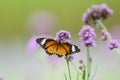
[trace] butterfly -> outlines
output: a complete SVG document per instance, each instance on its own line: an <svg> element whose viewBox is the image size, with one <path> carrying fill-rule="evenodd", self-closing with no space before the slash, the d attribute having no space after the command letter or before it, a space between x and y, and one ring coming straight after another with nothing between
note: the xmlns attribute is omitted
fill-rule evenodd
<svg viewBox="0 0 120 80"><path fill-rule="evenodd" d="M65 55L65 56L70 54L80 52L80 50L76 45L68 43L69 42L62 42L49 38L37 38L36 41L46 52L47 54L51 55L55 54L59 56L57 57L61 57Z"/></svg>

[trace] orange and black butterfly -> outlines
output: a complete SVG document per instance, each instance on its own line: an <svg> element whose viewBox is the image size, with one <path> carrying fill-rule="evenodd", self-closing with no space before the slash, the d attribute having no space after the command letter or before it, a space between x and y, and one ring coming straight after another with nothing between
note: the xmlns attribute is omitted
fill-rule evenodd
<svg viewBox="0 0 120 80"><path fill-rule="evenodd" d="M80 52L80 49L75 45L65 42L61 43L61 42L53 39L47 38L39 38L35 40L37 41L36 42L45 50L47 54L51 55L55 54L59 56L60 57L65 56L63 55L68 55L72 53L75 53Z"/></svg>

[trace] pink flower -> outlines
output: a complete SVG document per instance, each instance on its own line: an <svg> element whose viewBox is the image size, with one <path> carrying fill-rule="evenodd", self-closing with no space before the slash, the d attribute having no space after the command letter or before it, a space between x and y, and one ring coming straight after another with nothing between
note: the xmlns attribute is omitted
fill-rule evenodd
<svg viewBox="0 0 120 80"><path fill-rule="evenodd" d="M115 48L116 48L120 47L120 43L116 40L110 40L107 45L108 49L113 50Z"/></svg>
<svg viewBox="0 0 120 80"><path fill-rule="evenodd" d="M95 46L95 42L93 38L96 36L95 31L95 30L88 25L84 26L83 26L78 35L80 36L80 39L83 45L86 46L90 45L91 46Z"/></svg>
<svg viewBox="0 0 120 80"><path fill-rule="evenodd" d="M82 64L84 63L84 58L80 58L79 63Z"/></svg>
<svg viewBox="0 0 120 80"><path fill-rule="evenodd" d="M91 25L92 24L97 25L96 21L99 20L103 20L107 18L109 16L113 14L113 10L109 8L106 4L103 4L99 5L92 5L92 7L87 9L87 10L83 15L82 19L86 24Z"/></svg>
<svg viewBox="0 0 120 80"><path fill-rule="evenodd" d="M102 30L102 34L101 39L102 41L106 41L110 35L110 33L104 30Z"/></svg>
<svg viewBox="0 0 120 80"><path fill-rule="evenodd" d="M112 15L113 14L113 10L111 9L104 3L105 4L101 4L100 6L102 10L101 11L101 12L105 12L109 15Z"/></svg>
<svg viewBox="0 0 120 80"><path fill-rule="evenodd" d="M74 58L72 54L70 55L69 56L69 61L72 61Z"/></svg>
<svg viewBox="0 0 120 80"><path fill-rule="evenodd" d="M56 33L56 35L55 40L63 42L69 41L70 37L71 37L70 32L64 30L60 30L60 31Z"/></svg>
<svg viewBox="0 0 120 80"><path fill-rule="evenodd" d="M89 46L87 45L91 46L95 46L96 44L93 38L89 38L85 40L82 40L82 44L85 46Z"/></svg>
<svg viewBox="0 0 120 80"><path fill-rule="evenodd" d="M87 25L85 26L83 26L79 33L79 37L80 35L81 40L84 39L92 37L95 37L96 36L95 31L92 27L91 29L91 26Z"/></svg>

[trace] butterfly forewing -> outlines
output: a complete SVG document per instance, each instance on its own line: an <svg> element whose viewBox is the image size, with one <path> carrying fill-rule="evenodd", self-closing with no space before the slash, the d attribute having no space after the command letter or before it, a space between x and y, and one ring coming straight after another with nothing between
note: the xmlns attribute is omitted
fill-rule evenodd
<svg viewBox="0 0 120 80"><path fill-rule="evenodd" d="M57 42L55 40L51 39L47 38L49 39L45 38L38 38L36 41L41 47L46 48L52 45L57 44Z"/></svg>
<svg viewBox="0 0 120 80"><path fill-rule="evenodd" d="M45 49L46 53L50 54L51 55L55 53L57 48L57 41L53 40L54 39L44 38L38 38L36 41L41 47Z"/></svg>
<svg viewBox="0 0 120 80"><path fill-rule="evenodd" d="M46 42L47 39L45 38L40 38L36 39L36 41L42 48Z"/></svg>
<svg viewBox="0 0 120 80"><path fill-rule="evenodd" d="M56 53L57 49L57 45L55 44L53 45L52 45L48 47L45 49L47 54L51 55Z"/></svg>

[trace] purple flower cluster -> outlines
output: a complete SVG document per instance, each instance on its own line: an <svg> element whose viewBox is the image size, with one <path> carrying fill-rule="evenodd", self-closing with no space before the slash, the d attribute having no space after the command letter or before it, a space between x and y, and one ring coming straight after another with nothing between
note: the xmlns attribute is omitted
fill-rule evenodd
<svg viewBox="0 0 120 80"><path fill-rule="evenodd" d="M70 36L71 38L70 32L64 30L60 30L60 31L56 33L56 35L55 40L63 42L69 41Z"/></svg>
<svg viewBox="0 0 120 80"><path fill-rule="evenodd" d="M101 39L102 41L106 41L110 35L110 33L104 30L102 30L101 33Z"/></svg>
<svg viewBox="0 0 120 80"><path fill-rule="evenodd" d="M93 38L96 36L95 31L95 30L88 25L84 26L83 26L78 35L80 36L80 40L81 40L83 45L86 46L90 45L91 46L95 46L95 42Z"/></svg>
<svg viewBox="0 0 120 80"><path fill-rule="evenodd" d="M120 45L118 41L116 40L110 40L107 45L108 49L113 50L115 48L116 48L120 47Z"/></svg>
<svg viewBox="0 0 120 80"><path fill-rule="evenodd" d="M103 20L107 18L109 16L113 14L113 10L109 8L106 4L103 4L99 5L92 5L92 7L87 9L87 10L83 15L82 19L85 23L86 21L86 24L90 24L88 25L95 24L96 26L96 20Z"/></svg>

